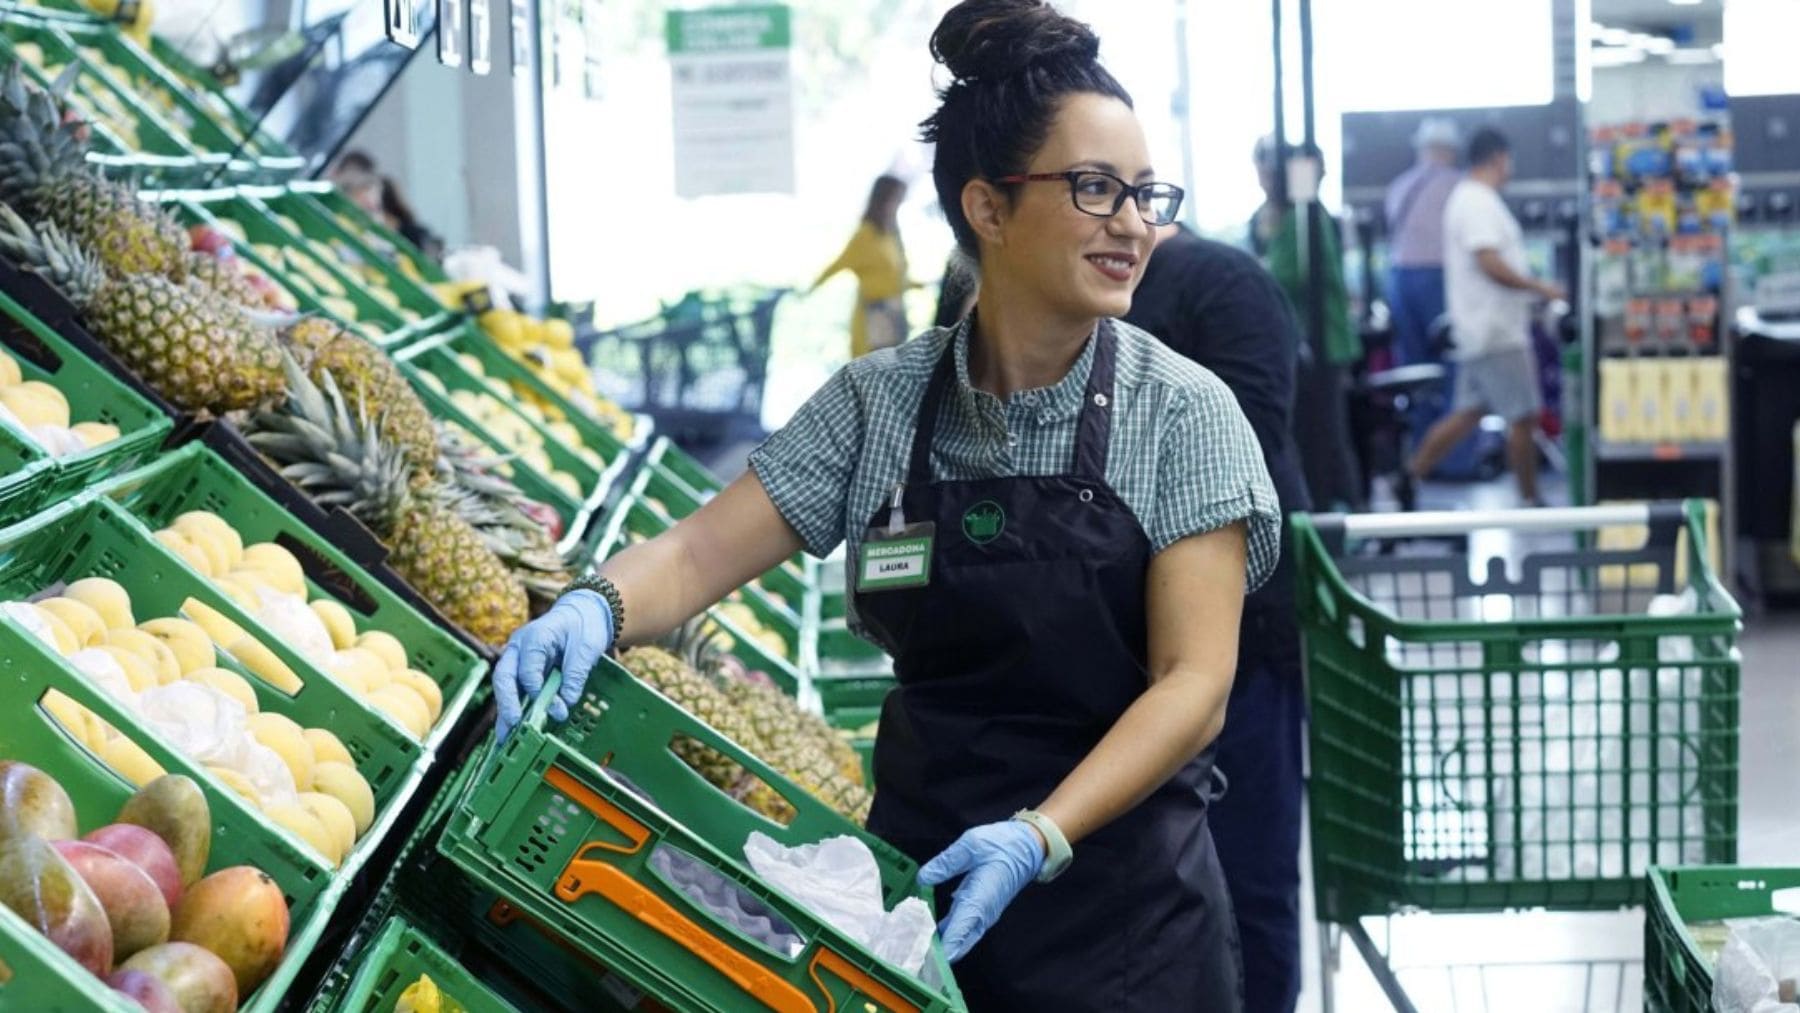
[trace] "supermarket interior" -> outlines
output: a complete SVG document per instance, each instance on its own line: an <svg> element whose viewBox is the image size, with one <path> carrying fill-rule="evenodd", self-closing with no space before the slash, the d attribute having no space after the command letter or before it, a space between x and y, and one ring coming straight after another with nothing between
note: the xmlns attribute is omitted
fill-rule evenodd
<svg viewBox="0 0 1800 1013"><path fill-rule="evenodd" d="M1215 1013L1800 1013L1800 117L1799 0L0 0L0 710L0 988L0 1013L739 1013L978 1013L1187 1010Z"/></svg>

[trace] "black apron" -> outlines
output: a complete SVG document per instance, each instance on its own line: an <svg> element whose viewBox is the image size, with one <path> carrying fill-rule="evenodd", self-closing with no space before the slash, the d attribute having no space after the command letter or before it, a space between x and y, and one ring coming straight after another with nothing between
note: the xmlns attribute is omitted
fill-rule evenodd
<svg viewBox="0 0 1800 1013"><path fill-rule="evenodd" d="M907 523L936 523L928 587L856 593L855 609L869 633L894 656L898 685L884 704L874 760L876 791L869 829L924 863L969 829L1043 803L1147 687L1145 583L1152 547L1139 522L1106 482L1116 338L1109 321L1098 330L1070 474L939 482L930 479L929 455L940 407L954 377L954 342L947 348L923 398L902 502ZM1241 1009L1239 954L1229 899L1205 820L1213 752L1209 749L1133 810L1078 844L1073 865L1052 884L1029 884L955 971L972 1011L1188 1010L1229 1013ZM884 502L869 527L885 528L891 511ZM951 889L939 891L939 911L947 913Z"/></svg>

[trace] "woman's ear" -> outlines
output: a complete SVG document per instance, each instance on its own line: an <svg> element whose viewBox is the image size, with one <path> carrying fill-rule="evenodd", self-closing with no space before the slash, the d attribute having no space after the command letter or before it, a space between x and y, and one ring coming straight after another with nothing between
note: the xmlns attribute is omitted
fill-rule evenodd
<svg viewBox="0 0 1800 1013"><path fill-rule="evenodd" d="M1008 208L1007 196L993 184L985 180L973 179L966 184L961 194L963 214L975 233L983 242L998 246L1004 246L1004 222Z"/></svg>

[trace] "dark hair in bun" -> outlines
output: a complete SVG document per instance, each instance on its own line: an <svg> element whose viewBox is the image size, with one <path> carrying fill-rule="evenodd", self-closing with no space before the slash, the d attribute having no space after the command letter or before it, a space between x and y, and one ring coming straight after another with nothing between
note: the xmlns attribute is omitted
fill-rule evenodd
<svg viewBox="0 0 1800 1013"><path fill-rule="evenodd" d="M933 57L950 71L954 81L940 92L941 106L922 126L922 139L937 144L933 175L941 206L961 248L972 256L978 253L977 239L961 208L963 186L975 178L993 179L1022 172L1048 134L1061 99L1073 94L1092 93L1114 97L1131 106L1131 96L1098 61L1099 39L1087 25L1065 16L1043 0L964 0L945 15L929 42Z"/></svg>

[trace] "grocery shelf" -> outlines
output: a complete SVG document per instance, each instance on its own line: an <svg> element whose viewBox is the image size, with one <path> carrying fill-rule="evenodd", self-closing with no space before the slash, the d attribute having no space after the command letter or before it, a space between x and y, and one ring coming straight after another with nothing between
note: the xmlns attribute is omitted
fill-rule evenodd
<svg viewBox="0 0 1800 1013"><path fill-rule="evenodd" d="M1688 461L1721 461L1728 450L1724 441L1677 443L1617 443L1594 439L1595 458L1601 461L1655 461L1659 462Z"/></svg>

